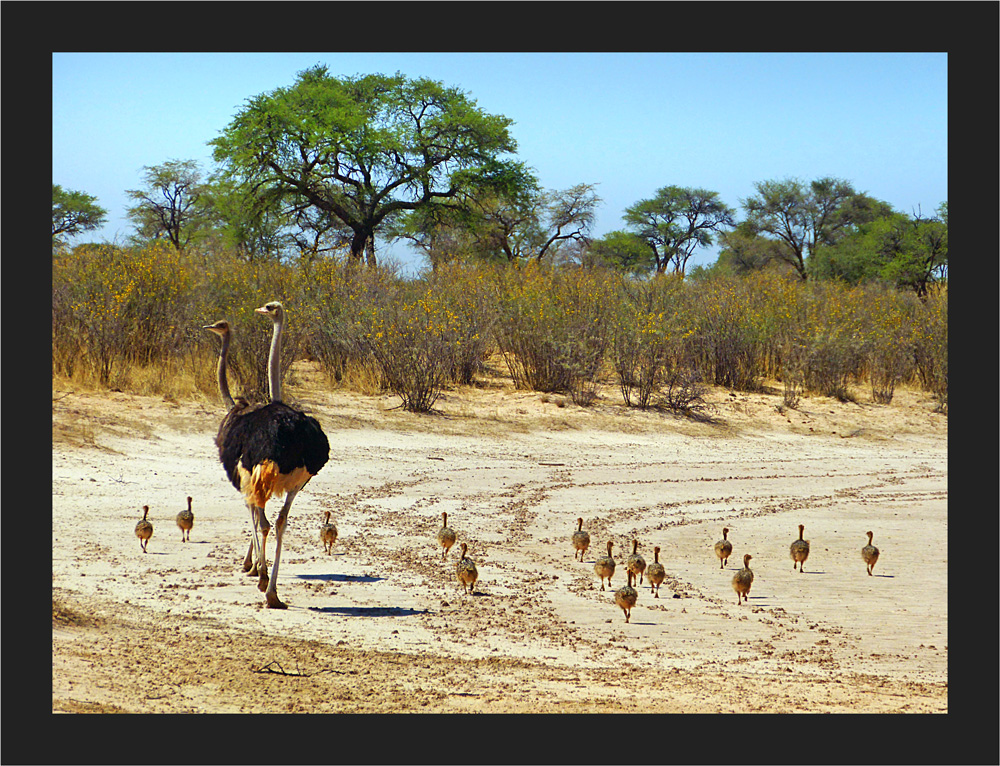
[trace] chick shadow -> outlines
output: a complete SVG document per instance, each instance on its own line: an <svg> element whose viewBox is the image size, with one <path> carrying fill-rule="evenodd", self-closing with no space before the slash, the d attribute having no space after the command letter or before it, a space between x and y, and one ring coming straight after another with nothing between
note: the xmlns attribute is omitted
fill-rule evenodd
<svg viewBox="0 0 1000 766"><path fill-rule="evenodd" d="M374 583L386 579L367 575L348 575L328 573L328 574L300 574L295 576L299 579L313 581L335 582L340 583Z"/></svg>
<svg viewBox="0 0 1000 766"><path fill-rule="evenodd" d="M361 617L401 617L428 614L430 610L399 607L372 607L350 606L344 607L328 606L326 607L308 607L309 611L324 614L334 614Z"/></svg>

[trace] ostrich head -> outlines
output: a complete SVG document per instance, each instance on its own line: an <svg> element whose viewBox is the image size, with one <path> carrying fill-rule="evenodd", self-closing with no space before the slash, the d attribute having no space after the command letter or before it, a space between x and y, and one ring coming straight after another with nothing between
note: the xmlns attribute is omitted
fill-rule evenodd
<svg viewBox="0 0 1000 766"><path fill-rule="evenodd" d="M282 304L277 301L271 301L263 306L255 309L256 312L266 315L277 323L282 321L284 317L284 309Z"/></svg>
<svg viewBox="0 0 1000 766"><path fill-rule="evenodd" d="M213 324L204 326L203 328L212 332L222 337L229 335L231 331L229 323L225 320L219 320Z"/></svg>

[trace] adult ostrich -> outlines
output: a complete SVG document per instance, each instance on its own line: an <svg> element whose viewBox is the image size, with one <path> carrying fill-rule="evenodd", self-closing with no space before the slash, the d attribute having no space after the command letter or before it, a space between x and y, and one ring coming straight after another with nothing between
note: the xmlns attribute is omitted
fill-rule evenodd
<svg viewBox="0 0 1000 766"><path fill-rule="evenodd" d="M263 405L252 405L244 397L233 398L230 392L227 375L228 353L232 334L230 324L225 320L219 320L213 324L204 326L204 328L218 335L221 340L220 353L217 368L217 375L220 394L227 408L227 414L220 425L215 441L222 460L223 436L227 431L232 420L251 407L258 408ZM254 558L255 551L252 539L243 563L243 570L254 576L259 574L258 562ZM264 546L266 549L266 537L270 530L270 525L266 518L262 516L260 522Z"/></svg>
<svg viewBox="0 0 1000 766"><path fill-rule="evenodd" d="M216 440L223 465L232 484L243 494L251 515L253 557L257 563L260 590L264 592L268 608L287 608L278 597L276 588L283 537L291 504L299 491L329 460L329 442L317 420L281 401L280 350L284 321L284 309L280 302L273 301L255 310L273 320L273 331L268 365L271 402L264 405L250 405L236 400L222 423ZM268 578L265 550L267 532L270 528L265 511L268 499L286 495L284 504L275 522L276 548L272 571ZM220 371L224 371L225 357L220 353ZM224 352L228 352L226 336L222 333ZM224 372L220 372L220 390L222 386Z"/></svg>

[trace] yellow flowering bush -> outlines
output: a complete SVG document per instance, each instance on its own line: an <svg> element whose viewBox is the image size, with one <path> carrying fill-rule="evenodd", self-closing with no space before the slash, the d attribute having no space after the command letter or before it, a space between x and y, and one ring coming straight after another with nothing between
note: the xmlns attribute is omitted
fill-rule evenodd
<svg viewBox="0 0 1000 766"><path fill-rule="evenodd" d="M559 269L533 262L526 265L497 272L498 314L495 335L498 347L517 387L544 392L568 392L578 404L589 405L595 398L601 369L610 340L611 299L613 294L612 281L604 271L584 269Z"/></svg>
<svg viewBox="0 0 1000 766"><path fill-rule="evenodd" d="M317 360L335 382L362 390L392 390L410 411L429 411L448 384L471 384L494 349L500 353L517 388L566 393L583 406L594 401L600 384L613 374L627 406L662 406L689 411L699 403L701 380L740 390L758 390L767 378L784 382L786 406L794 406L803 391L850 400L852 386L868 384L873 402L890 403L897 384L915 380L934 395L941 411L947 412L947 285L933 288L923 301L895 289L873 285L850 287L831 281L803 281L765 272L739 276L718 274L693 282L665 274L645 281L602 269L528 263L523 265L443 264L420 278L402 279L392 269L372 268L334 257L294 263L247 262L221 250L178 252L162 243L144 246L84 245L53 255L52 306L52 362L56 375L88 375L105 387L123 387L136 369L161 365L163 374L189 364L200 389L212 394L217 340L202 326L227 318L235 333L230 355L232 392L259 401L267 398L267 362L272 326L252 310L270 300L282 300L288 318L282 356L283 373L303 354Z"/></svg>
<svg viewBox="0 0 1000 766"><path fill-rule="evenodd" d="M937 401L937 410L947 414L948 404L948 294L947 285L930 288L915 324L914 333L914 352L917 371L923 388L931 392Z"/></svg>
<svg viewBox="0 0 1000 766"><path fill-rule="evenodd" d="M54 348L54 357L62 359L64 368L81 355L102 386L120 386L134 364L146 365L179 352L183 335L183 321L188 309L191 292L191 271L173 248L155 243L141 248L124 248L113 245L86 245L55 258L53 264L53 344L65 346L61 351Z"/></svg>
<svg viewBox="0 0 1000 766"><path fill-rule="evenodd" d="M612 361L619 380L619 386L626 405L647 409L652 405L668 370L680 368L682 344L687 332L684 321L686 315L683 278L664 274L647 281L622 280L619 290L612 319L611 342Z"/></svg>
<svg viewBox="0 0 1000 766"><path fill-rule="evenodd" d="M403 409L414 412L429 412L451 379L457 347L464 333L462 318L427 285L416 285L410 290L400 290L393 299L381 305L373 303L363 308L359 320L361 339L379 365L388 389L401 398Z"/></svg>

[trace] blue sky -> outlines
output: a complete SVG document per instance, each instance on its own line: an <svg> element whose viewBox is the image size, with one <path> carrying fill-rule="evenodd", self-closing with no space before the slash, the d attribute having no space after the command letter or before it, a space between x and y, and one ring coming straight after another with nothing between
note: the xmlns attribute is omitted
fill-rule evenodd
<svg viewBox="0 0 1000 766"><path fill-rule="evenodd" d="M947 56L943 53L764 53L760 54L690 53L290 53L54 53L53 58L53 183L92 194L109 213L107 226L74 241L123 239L133 230L125 216L126 190L140 188L142 168L172 159L196 159L206 171L213 167L208 142L220 134L247 98L294 83L297 72L321 62L335 75L401 72L410 77L428 77L467 91L483 110L511 118L518 158L534 169L544 189L564 189L579 183L593 183L602 201L593 233L598 236L623 226L623 209L668 184L712 189L743 218L739 201L754 193L753 183L769 179L837 177L905 212L931 214L947 196ZM396 248L392 255L417 267L423 262L406 248ZM716 253L707 249L688 265L712 263Z"/></svg>

